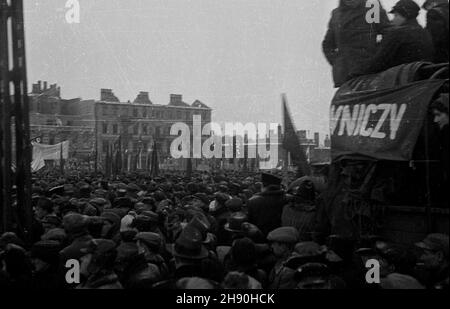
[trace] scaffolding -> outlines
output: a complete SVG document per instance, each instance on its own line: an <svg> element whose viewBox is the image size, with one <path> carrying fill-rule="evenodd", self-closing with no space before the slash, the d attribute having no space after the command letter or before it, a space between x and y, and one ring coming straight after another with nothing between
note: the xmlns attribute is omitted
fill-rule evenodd
<svg viewBox="0 0 450 309"><path fill-rule="evenodd" d="M31 148L29 128L29 111L27 89L24 25L22 0L0 0L0 205L0 232L13 231L19 234L24 239L29 240L31 235L32 216L31 197L31 176L30 165L32 152ZM15 167L13 172L12 166L13 162Z"/></svg>

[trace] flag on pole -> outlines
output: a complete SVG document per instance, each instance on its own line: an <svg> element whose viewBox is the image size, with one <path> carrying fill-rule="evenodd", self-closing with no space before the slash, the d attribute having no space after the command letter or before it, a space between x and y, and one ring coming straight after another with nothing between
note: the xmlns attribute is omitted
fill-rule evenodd
<svg viewBox="0 0 450 309"><path fill-rule="evenodd" d="M290 153L292 161L297 168L298 168L297 175L299 177L310 175L310 168L304 151L300 143L295 126L292 120L287 103L286 97L283 93L282 97L283 113L284 135L283 144L283 148Z"/></svg>
<svg viewBox="0 0 450 309"><path fill-rule="evenodd" d="M122 143L121 138L120 136L116 142L115 141L114 148L115 153L114 162L114 168L113 173L116 175L122 172Z"/></svg>
<svg viewBox="0 0 450 309"><path fill-rule="evenodd" d="M146 159L145 170L150 172L151 170L151 164L152 152L148 150L147 151Z"/></svg>
<svg viewBox="0 0 450 309"><path fill-rule="evenodd" d="M159 167L157 149L157 145L155 140L152 152L151 169L151 177L157 177L159 173Z"/></svg>
<svg viewBox="0 0 450 309"><path fill-rule="evenodd" d="M107 143L107 148L105 162L105 173L107 177L111 177L113 167L112 160L112 147L109 141Z"/></svg>
<svg viewBox="0 0 450 309"><path fill-rule="evenodd" d="M62 176L64 173L64 163L65 165L63 154L63 143L61 143L60 146L60 171Z"/></svg>

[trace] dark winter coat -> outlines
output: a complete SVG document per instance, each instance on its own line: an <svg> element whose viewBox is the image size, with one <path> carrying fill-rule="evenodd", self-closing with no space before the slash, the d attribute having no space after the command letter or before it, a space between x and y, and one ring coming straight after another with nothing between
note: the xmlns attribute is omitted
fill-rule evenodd
<svg viewBox="0 0 450 309"><path fill-rule="evenodd" d="M351 78L353 74L365 61L376 53L377 43L377 35L382 35L385 30L388 26L389 22L386 12L383 9L380 14L380 23L367 24L366 17L370 8L366 8L365 1L361 1L361 5L356 8L350 8L344 5L341 0L339 7L333 10L327 33L322 43L323 51L328 61L332 66L335 87L339 87Z"/></svg>
<svg viewBox="0 0 450 309"><path fill-rule="evenodd" d="M284 205L286 204L285 192L276 186L270 186L262 190L264 191L255 195L248 201L248 218L249 222L257 226L265 236L273 230L281 226L281 217Z"/></svg>
<svg viewBox="0 0 450 309"><path fill-rule="evenodd" d="M411 20L401 26L392 27L385 36L375 56L364 65L360 74L361 75L376 73L381 72L398 65L421 61L432 61L433 55L433 46L430 34L418 24L417 20Z"/></svg>
<svg viewBox="0 0 450 309"><path fill-rule="evenodd" d="M434 47L434 53L433 62L438 63L444 63L449 62L449 3L444 3L438 5L431 9L427 13L427 24L426 29L431 35Z"/></svg>

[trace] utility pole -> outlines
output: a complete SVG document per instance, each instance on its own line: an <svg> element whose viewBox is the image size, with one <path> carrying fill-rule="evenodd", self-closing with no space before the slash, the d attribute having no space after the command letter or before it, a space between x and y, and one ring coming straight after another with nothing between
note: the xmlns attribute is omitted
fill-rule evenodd
<svg viewBox="0 0 450 309"><path fill-rule="evenodd" d="M0 216L0 231L17 231L24 239L29 239L32 220L31 197L31 172L30 168L31 156L31 148L29 128L29 108L28 101L26 61L23 13L23 0L0 0L0 127L0 199L1 203ZM11 169L11 165L15 160L16 170L14 176ZM13 207L15 198L18 203ZM15 192L12 190L15 185Z"/></svg>

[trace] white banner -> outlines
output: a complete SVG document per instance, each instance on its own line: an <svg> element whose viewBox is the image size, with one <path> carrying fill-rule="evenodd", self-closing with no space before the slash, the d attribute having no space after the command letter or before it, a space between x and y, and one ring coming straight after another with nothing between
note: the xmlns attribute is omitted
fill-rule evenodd
<svg viewBox="0 0 450 309"><path fill-rule="evenodd" d="M61 160L61 149L62 151L62 158L67 160L69 156L69 141L65 141L58 144L52 145L48 145L37 143L32 143L33 147L33 157L31 167L33 172L37 171L45 166L45 160Z"/></svg>

